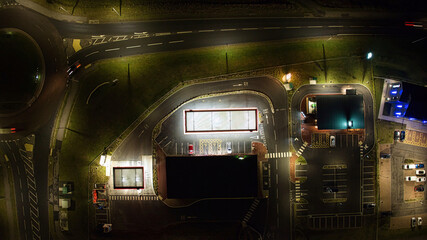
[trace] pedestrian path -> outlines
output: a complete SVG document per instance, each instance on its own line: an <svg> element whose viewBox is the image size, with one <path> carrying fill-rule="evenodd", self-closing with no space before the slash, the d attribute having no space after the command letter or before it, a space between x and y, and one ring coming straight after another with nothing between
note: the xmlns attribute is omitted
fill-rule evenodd
<svg viewBox="0 0 427 240"><path fill-rule="evenodd" d="M134 200L151 201L155 201L159 200L158 196L154 195L110 195L110 199L111 201L126 200Z"/></svg>
<svg viewBox="0 0 427 240"><path fill-rule="evenodd" d="M309 143L305 142L303 144L297 152L296 154L298 157L302 155L303 151L304 151L308 144Z"/></svg>
<svg viewBox="0 0 427 240"><path fill-rule="evenodd" d="M292 155L292 153L290 152L282 152L276 153L276 152L274 153L267 153L265 156L265 158L269 159L270 158L282 158L291 157Z"/></svg>
<svg viewBox="0 0 427 240"><path fill-rule="evenodd" d="M255 199L252 203L249 209L245 215L242 221L243 223L247 223L251 218L254 213L254 212L257 208L259 204L259 199Z"/></svg>

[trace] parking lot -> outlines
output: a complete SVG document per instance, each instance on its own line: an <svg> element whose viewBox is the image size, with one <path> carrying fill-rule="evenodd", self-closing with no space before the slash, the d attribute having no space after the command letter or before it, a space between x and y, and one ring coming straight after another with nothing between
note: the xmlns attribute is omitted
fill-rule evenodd
<svg viewBox="0 0 427 240"><path fill-rule="evenodd" d="M327 186L323 192L323 203L339 203L346 202L348 197L347 192L347 164L342 164L340 165L324 165L322 169L322 175L323 186Z"/></svg>

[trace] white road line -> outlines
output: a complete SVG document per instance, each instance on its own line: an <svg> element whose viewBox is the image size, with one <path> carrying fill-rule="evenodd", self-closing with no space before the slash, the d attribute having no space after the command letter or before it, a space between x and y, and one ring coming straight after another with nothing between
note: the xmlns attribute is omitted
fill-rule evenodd
<svg viewBox="0 0 427 240"><path fill-rule="evenodd" d="M171 41L168 43L172 44L177 43L181 43L185 41L183 40L179 40L175 41Z"/></svg>
<svg viewBox="0 0 427 240"><path fill-rule="evenodd" d="M121 49L119 48L114 48L110 49L106 49L105 51L107 52L110 51L115 51Z"/></svg>
<svg viewBox="0 0 427 240"><path fill-rule="evenodd" d="M164 36L172 34L169 32L163 32L165 33L155 33L156 36Z"/></svg>
<svg viewBox="0 0 427 240"><path fill-rule="evenodd" d="M332 25L327 27L331 28L341 28L345 26L342 25Z"/></svg>
<svg viewBox="0 0 427 240"><path fill-rule="evenodd" d="M257 30L259 28L242 28L242 30Z"/></svg>
<svg viewBox="0 0 427 240"><path fill-rule="evenodd" d="M99 51L94 51L96 52L93 52L89 54L88 54L84 57L87 57L97 53L99 53Z"/></svg>
<svg viewBox="0 0 427 240"><path fill-rule="evenodd" d="M309 28L323 28L323 26L306 26Z"/></svg>
<svg viewBox="0 0 427 240"><path fill-rule="evenodd" d="M281 28L279 27L264 27L264 29L268 30L279 29Z"/></svg>
<svg viewBox="0 0 427 240"><path fill-rule="evenodd" d="M232 29L220 29L220 31L233 31L238 30L234 28Z"/></svg>
<svg viewBox="0 0 427 240"><path fill-rule="evenodd" d="M177 34L183 34L192 33L192 31L180 31L182 32L177 32Z"/></svg>
<svg viewBox="0 0 427 240"><path fill-rule="evenodd" d="M301 26L289 26L284 28L290 29L297 28L301 28Z"/></svg>
<svg viewBox="0 0 427 240"><path fill-rule="evenodd" d="M24 202L23 197L23 193L21 191L21 201Z"/></svg>
<svg viewBox="0 0 427 240"><path fill-rule="evenodd" d="M161 45L164 43L154 43L150 44L147 44L147 46L152 46Z"/></svg>
<svg viewBox="0 0 427 240"><path fill-rule="evenodd" d="M142 46L140 45L133 45L135 46L131 46L125 47L128 49L134 48L138 48Z"/></svg>
<svg viewBox="0 0 427 240"><path fill-rule="evenodd" d="M276 174L276 184L278 184L278 174Z"/></svg>
<svg viewBox="0 0 427 240"><path fill-rule="evenodd" d="M202 33L203 32L214 32L214 30L199 30L198 32Z"/></svg>

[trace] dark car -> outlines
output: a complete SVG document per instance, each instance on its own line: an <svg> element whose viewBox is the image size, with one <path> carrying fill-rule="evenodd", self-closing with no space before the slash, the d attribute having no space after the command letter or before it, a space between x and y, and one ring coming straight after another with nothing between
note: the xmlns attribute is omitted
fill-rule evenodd
<svg viewBox="0 0 427 240"><path fill-rule="evenodd" d="M405 138L405 131L401 131L400 134L400 141L402 141L403 142Z"/></svg>
<svg viewBox="0 0 427 240"><path fill-rule="evenodd" d="M424 168L424 164L415 164L415 168L419 169L420 168Z"/></svg>
<svg viewBox="0 0 427 240"><path fill-rule="evenodd" d="M417 192L423 192L424 190L424 186L422 185L418 185L414 187L414 191Z"/></svg>
<svg viewBox="0 0 427 240"><path fill-rule="evenodd" d="M374 203L367 203L362 206L366 209L370 209L375 208L376 204Z"/></svg>
<svg viewBox="0 0 427 240"><path fill-rule="evenodd" d="M400 135L400 131L394 131L394 140L399 140Z"/></svg>
<svg viewBox="0 0 427 240"><path fill-rule="evenodd" d="M67 71L68 75L70 76L75 72L81 67L81 65L78 61L76 62L72 65L71 65Z"/></svg>
<svg viewBox="0 0 427 240"><path fill-rule="evenodd" d="M338 192L338 188L334 186L325 186L324 188L324 192L327 193L331 193Z"/></svg>
<svg viewBox="0 0 427 240"><path fill-rule="evenodd" d="M381 153L380 156L380 158L390 158L391 155L386 153Z"/></svg>

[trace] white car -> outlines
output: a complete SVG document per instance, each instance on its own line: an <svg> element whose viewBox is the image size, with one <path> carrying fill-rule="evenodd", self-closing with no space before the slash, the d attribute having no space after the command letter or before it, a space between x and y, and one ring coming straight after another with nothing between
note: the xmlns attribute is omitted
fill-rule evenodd
<svg viewBox="0 0 427 240"><path fill-rule="evenodd" d="M417 177L415 176L406 176L405 179L407 181L417 181Z"/></svg>
<svg viewBox="0 0 427 240"><path fill-rule="evenodd" d="M335 147L336 145L336 143L335 136L330 136L330 147Z"/></svg>
<svg viewBox="0 0 427 240"><path fill-rule="evenodd" d="M421 226L422 224L422 218L420 217L418 217L418 226Z"/></svg>
<svg viewBox="0 0 427 240"><path fill-rule="evenodd" d="M404 164L403 167L403 169L415 169L416 167L416 165L414 164Z"/></svg>
<svg viewBox="0 0 427 240"><path fill-rule="evenodd" d="M416 182L425 182L426 181L426 177L417 177Z"/></svg>
<svg viewBox="0 0 427 240"><path fill-rule="evenodd" d="M420 176L424 176L425 174L425 170L416 170L416 175Z"/></svg>
<svg viewBox="0 0 427 240"><path fill-rule="evenodd" d="M231 142L227 142L226 145L227 153L230 154L232 153L232 143Z"/></svg>

